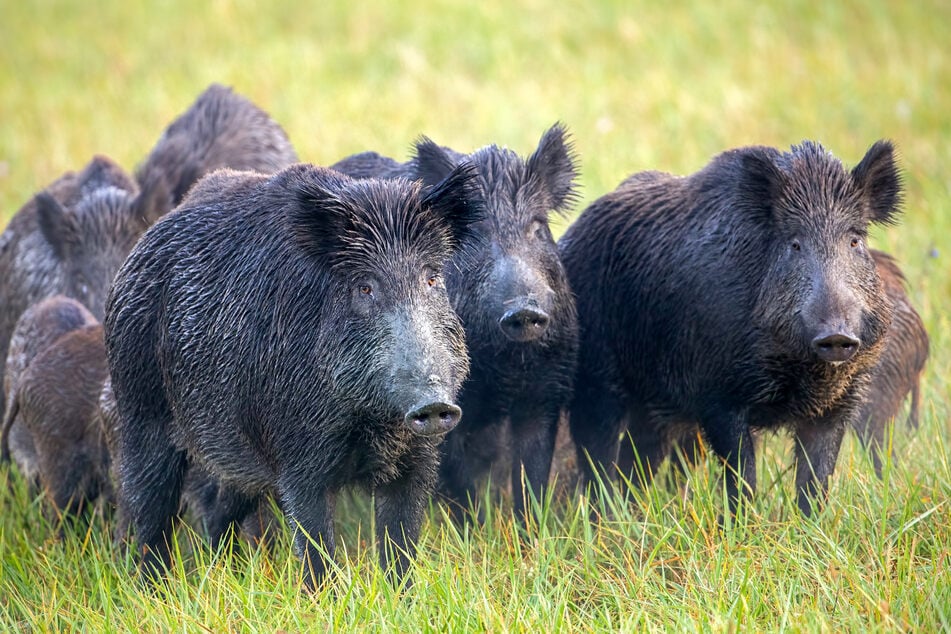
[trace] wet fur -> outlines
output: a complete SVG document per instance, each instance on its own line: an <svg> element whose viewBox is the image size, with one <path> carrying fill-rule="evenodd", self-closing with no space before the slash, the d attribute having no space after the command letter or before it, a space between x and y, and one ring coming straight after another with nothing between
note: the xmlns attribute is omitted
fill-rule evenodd
<svg viewBox="0 0 951 634"><path fill-rule="evenodd" d="M817 493L824 492L833 469L844 429L855 420L882 349L892 310L870 255L862 243L842 261L840 245L853 229L861 239L869 222L893 222L898 211L900 185L890 144L878 142L851 173L819 145L806 142L786 153L755 146L722 153L701 171L683 178L652 171L636 174L587 208L558 244L577 302L582 337L570 426L588 480L594 477L588 458L610 478L616 466L629 474L638 460L648 482L674 443L687 437L694 426L700 427L710 448L728 465L727 486L732 508L756 486L753 430L787 428L797 435L799 507L807 514ZM819 273L834 275L837 291L850 301L834 309L855 320L863 344L852 359L837 366L819 361L811 351L806 299L811 291L792 250L794 236L814 250ZM637 454L625 449L630 443L617 443L622 431L630 434ZM824 271L822 262L848 262L841 271ZM748 486L741 487L738 471Z"/></svg>
<svg viewBox="0 0 951 634"><path fill-rule="evenodd" d="M571 291L548 226L549 213L564 213L572 206L578 167L564 128L558 124L544 134L534 154L524 160L512 151L493 144L466 155L423 139L416 143L415 156L405 164L369 151L340 161L332 167L355 177L411 177L431 186L462 160L469 160L475 165L482 196L486 201L487 218L476 227L476 239L470 248L456 256L446 275L446 285L454 308L465 328L473 368L459 398L465 415L457 428L448 434L440 474L440 491L457 512L481 497L476 486L495 464L508 465L516 513L521 517L527 505L522 482L522 468L525 472L525 485L537 499L542 499L549 477L559 414L568 406L577 351L577 318ZM518 255L539 279L536 288L552 320L542 338L529 342L514 342L505 337L498 324L506 303L519 298L507 296L493 275L499 260L509 255ZM537 224L537 234L526 235Z"/></svg>
<svg viewBox="0 0 951 634"><path fill-rule="evenodd" d="M189 464L198 464L230 490L244 495L233 507L233 521L249 514L263 494L275 494L290 522L333 551L332 516L336 491L347 485L363 486L376 492L378 527L397 546L395 562L381 549L383 564L405 573L427 500L435 483L439 437L415 435L402 420L418 390L437 390L452 399L469 370L463 334L441 285L427 286L423 271L438 273L481 213L467 196L472 171L462 167L427 196L410 182L358 182L315 166L295 165L271 177L221 170L200 181L180 207L149 230L118 274L107 309L106 338L118 414L116 467L120 504L131 519L148 573L168 563L166 543ZM306 579L311 586L321 581L327 568L319 552L299 530L294 543L307 564ZM404 320L418 327L394 332Z"/></svg>
<svg viewBox="0 0 951 634"><path fill-rule="evenodd" d="M143 231L172 208L199 177L217 168L230 167L272 172L298 160L281 127L248 100L219 85L212 85L169 127L138 171L134 180L109 158L97 155L81 172L65 174L37 195L15 214L0 239L0 320L0 359L5 358L16 319L33 303L58 293L80 300L100 321L103 317L106 294L116 272ZM5 406L0 403L0 419Z"/></svg>
<svg viewBox="0 0 951 634"><path fill-rule="evenodd" d="M19 416L21 384L34 359L48 347L69 332L98 323L94 316L79 302L61 295L56 295L30 306L18 319L12 335L6 362L6 371L4 375L4 402L6 406L0 432L0 455L4 461L9 460L12 453L16 454L16 460L22 475L39 486L39 469L32 434L23 426Z"/></svg>
<svg viewBox="0 0 951 634"><path fill-rule="evenodd" d="M871 452L876 471L881 477L882 463L882 454L886 449L886 438L890 424L897 418L904 400L910 395L910 403L906 426L914 429L918 427L921 376L929 354L929 337L920 316L912 305L907 293L905 277L895 260L886 253L873 250L872 255L888 296L894 308L892 321L886 336L885 347L878 363L872 371L873 378L861 411L853 425L861 441Z"/></svg>

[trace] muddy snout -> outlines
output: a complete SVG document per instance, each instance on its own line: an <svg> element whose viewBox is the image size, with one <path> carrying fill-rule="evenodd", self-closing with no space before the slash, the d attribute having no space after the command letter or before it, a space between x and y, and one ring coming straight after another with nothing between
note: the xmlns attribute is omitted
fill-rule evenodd
<svg viewBox="0 0 951 634"><path fill-rule="evenodd" d="M821 333L812 340L812 348L817 356L824 362L833 363L842 363L853 357L860 347L860 340L850 333L843 331Z"/></svg>
<svg viewBox="0 0 951 634"><path fill-rule="evenodd" d="M427 436L443 434L453 429L458 423L461 418L462 411L459 407L451 403L436 400L420 403L412 408L404 417L404 421L409 428L418 434Z"/></svg>
<svg viewBox="0 0 951 634"><path fill-rule="evenodd" d="M549 315L535 303L525 303L508 308L499 321L499 325L504 334L510 339L517 342L528 342L540 338L548 328L550 321Z"/></svg>

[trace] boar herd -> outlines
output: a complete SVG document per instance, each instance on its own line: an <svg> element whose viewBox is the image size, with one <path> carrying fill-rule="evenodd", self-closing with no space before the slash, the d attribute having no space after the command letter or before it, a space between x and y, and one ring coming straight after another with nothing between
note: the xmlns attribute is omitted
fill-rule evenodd
<svg viewBox="0 0 951 634"><path fill-rule="evenodd" d="M366 151L324 168L301 163L282 128L254 104L224 87L212 84L164 133L133 177L105 156L59 178L22 207L0 237L0 375L3 381L1 452L58 512L73 517L93 502L117 508L116 538L135 537L144 577L155 578L170 564L170 530L186 506L214 546L238 527L260 538L272 498L288 519L308 588L320 586L334 545L333 510L340 489L359 484L373 493L383 569L403 579L431 496L444 501L461 520L494 465L509 467L514 511L523 522L549 486L559 420L567 420L584 484L617 479L646 485L675 448L703 444L723 462L727 500L732 513L756 490L756 433L783 427L795 437L797 505L807 515L823 502L846 428L854 427L880 475L890 425L911 393L909 425L918 426L919 379L928 355L928 337L895 259L867 245L870 224L893 224L900 215L901 184L893 146L880 140L851 171L819 144L806 141L786 152L759 146L725 151L694 175L638 172L586 208L556 243L548 226L551 214L569 215L577 198L578 161L563 125L551 127L528 158L492 144L467 155L422 138L406 163Z"/></svg>

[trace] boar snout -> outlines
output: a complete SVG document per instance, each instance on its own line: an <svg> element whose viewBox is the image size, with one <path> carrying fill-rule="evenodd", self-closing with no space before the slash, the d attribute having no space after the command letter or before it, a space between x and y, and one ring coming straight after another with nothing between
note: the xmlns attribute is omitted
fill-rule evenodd
<svg viewBox="0 0 951 634"><path fill-rule="evenodd" d="M517 306L507 310L499 321L499 325L504 334L510 339L517 342L526 342L535 340L541 337L548 328L550 321L549 315L536 305L528 304L527 305Z"/></svg>
<svg viewBox="0 0 951 634"><path fill-rule="evenodd" d="M812 342L812 347L817 356L824 362L839 363L847 361L856 353L860 346L860 340L851 333L841 331L832 333L827 331L814 338Z"/></svg>
<svg viewBox="0 0 951 634"><path fill-rule="evenodd" d="M454 428L461 418L462 410L454 404L439 401L424 402L412 408L405 416L404 421L415 433L426 436L443 434Z"/></svg>

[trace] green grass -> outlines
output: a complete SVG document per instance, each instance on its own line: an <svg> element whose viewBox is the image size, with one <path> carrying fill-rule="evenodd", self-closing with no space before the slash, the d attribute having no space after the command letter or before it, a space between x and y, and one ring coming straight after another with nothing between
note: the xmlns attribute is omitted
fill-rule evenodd
<svg viewBox="0 0 951 634"><path fill-rule="evenodd" d="M424 527L414 587L401 593L389 586L375 564L368 501L359 496L341 511L336 582L314 597L298 591L298 567L283 532L269 554L241 547L213 555L187 529L178 532L176 566L166 589L150 592L133 580L133 560L110 545L108 519L65 528L65 540L15 474L0 470L13 489L0 495L0 629L51 631L405 630L470 631L672 630L951 631L951 471L948 351L951 238L951 5L940 0L912 2L587 2L377 3L210 2L102 3L0 1L0 224L62 171L80 168L94 153L106 153L131 170L148 152L164 127L212 80L230 84L266 109L284 126L303 159L321 165L369 148L403 159L419 133L464 151L495 142L529 154L546 128L559 119L571 129L582 164L582 207L637 170L696 171L721 149L753 143L786 147L807 138L819 140L851 166L877 138L890 138L899 146L906 187L904 224L874 232L874 243L898 256L910 280L910 292L932 336L932 357L926 370L921 430L912 435L900 425L894 436L899 460L880 482L852 439L843 446L827 509L813 521L798 516L791 484L789 441L768 438L760 457L760 490L749 514L726 532L716 528L722 502L717 468L709 463L682 480L638 493L630 504L610 497L611 519L595 527L576 496L545 504L541 525L522 537L504 510L492 512L485 526L458 530L434 507Z"/></svg>

